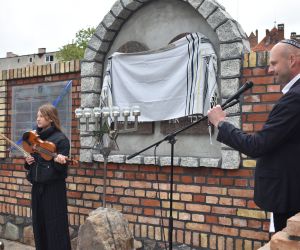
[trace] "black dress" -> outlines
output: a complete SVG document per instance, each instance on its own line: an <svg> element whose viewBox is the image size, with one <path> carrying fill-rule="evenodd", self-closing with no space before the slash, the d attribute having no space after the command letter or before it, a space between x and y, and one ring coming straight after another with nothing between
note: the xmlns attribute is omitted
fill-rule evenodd
<svg viewBox="0 0 300 250"><path fill-rule="evenodd" d="M43 159L39 154L35 153L32 155L35 159L35 164L28 165L26 162L25 167L28 171L27 178L32 184L32 216L33 228L36 250L71 250L68 224L67 207L66 184L65 179L67 176L67 166L56 163L52 160L48 161ZM45 140L53 142L56 146L56 153L68 156L70 148L70 144L69 141L65 135L54 127L52 127L42 132L39 128L37 131L41 140Z"/></svg>

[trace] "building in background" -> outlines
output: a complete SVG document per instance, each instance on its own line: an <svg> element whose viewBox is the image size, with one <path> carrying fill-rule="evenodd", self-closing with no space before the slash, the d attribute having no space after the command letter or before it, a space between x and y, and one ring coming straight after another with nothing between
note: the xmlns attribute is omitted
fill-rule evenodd
<svg viewBox="0 0 300 250"><path fill-rule="evenodd" d="M13 69L17 68L21 68L34 65L42 65L50 63L55 63L57 62L56 55L55 57L56 52L46 52L46 48L38 48L38 53L34 54L24 55L19 56L15 54L12 52L7 52L6 57L4 58L0 58L0 71L3 70Z"/></svg>
<svg viewBox="0 0 300 250"><path fill-rule="evenodd" d="M266 29L266 34L264 38L258 43L258 30L255 31L255 35L252 31L248 38L250 43L250 47L252 51L257 51L255 52L264 51L270 51L274 45L280 41L281 40L285 39L284 30L284 24L277 24L279 25L273 27L271 31L268 29ZM300 41L300 35L297 35L296 32L291 32L290 39L294 39Z"/></svg>
<svg viewBox="0 0 300 250"><path fill-rule="evenodd" d="M292 32L290 38L296 40L300 42L300 34L297 35L296 32Z"/></svg>

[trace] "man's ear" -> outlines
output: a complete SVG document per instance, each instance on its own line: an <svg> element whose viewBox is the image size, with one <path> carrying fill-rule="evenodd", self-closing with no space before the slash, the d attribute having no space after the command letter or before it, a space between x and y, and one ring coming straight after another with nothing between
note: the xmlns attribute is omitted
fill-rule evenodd
<svg viewBox="0 0 300 250"><path fill-rule="evenodd" d="M297 56L295 54L291 54L289 59L291 60L289 60L290 66L290 67L294 67L296 65L297 61Z"/></svg>

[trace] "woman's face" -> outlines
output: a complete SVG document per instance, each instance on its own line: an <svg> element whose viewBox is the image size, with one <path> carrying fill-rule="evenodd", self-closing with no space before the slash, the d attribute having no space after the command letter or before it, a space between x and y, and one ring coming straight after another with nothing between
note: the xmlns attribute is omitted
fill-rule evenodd
<svg viewBox="0 0 300 250"><path fill-rule="evenodd" d="M52 121L48 119L49 118L43 116L40 111L38 111L37 116L37 124L38 128L40 128L45 129L50 127L51 125L51 123Z"/></svg>

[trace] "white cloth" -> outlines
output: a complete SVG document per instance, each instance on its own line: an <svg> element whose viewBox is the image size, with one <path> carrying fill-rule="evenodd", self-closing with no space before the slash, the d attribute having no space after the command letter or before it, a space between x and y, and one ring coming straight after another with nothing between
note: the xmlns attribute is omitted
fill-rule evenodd
<svg viewBox="0 0 300 250"><path fill-rule="evenodd" d="M156 121L173 119L195 114L205 114L210 107L210 103L216 94L217 88L216 74L217 68L217 59L213 48L204 36L198 33L192 33L161 50L150 51L139 53L114 53L109 59L105 77L103 83L100 102L102 106L114 106L125 107L140 106L141 114L138 121Z"/></svg>

